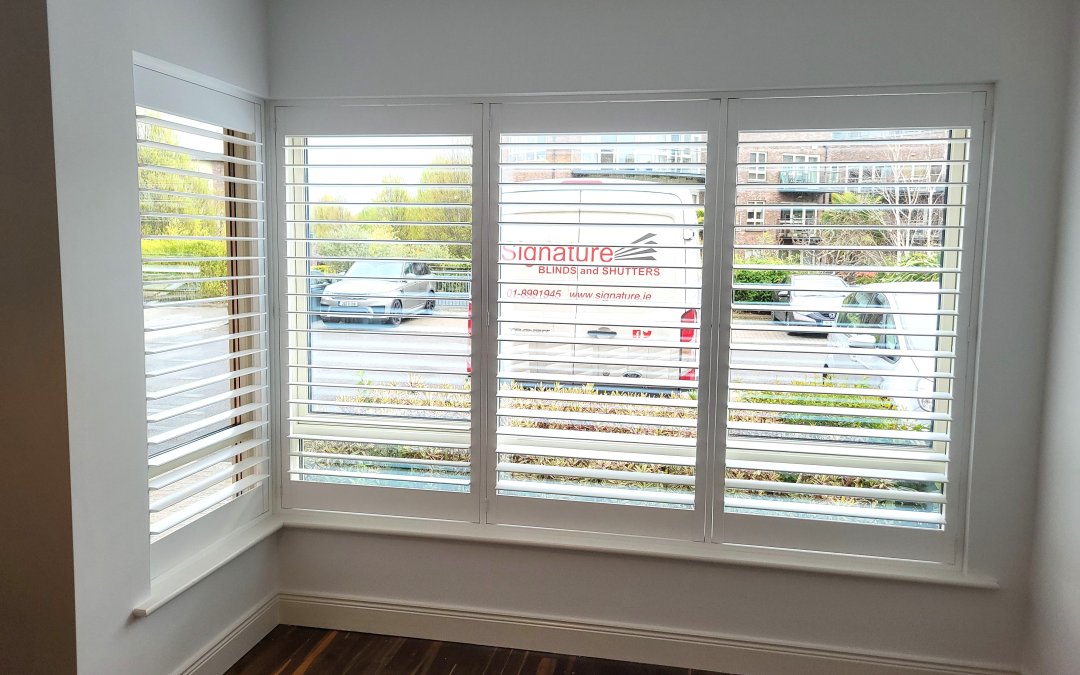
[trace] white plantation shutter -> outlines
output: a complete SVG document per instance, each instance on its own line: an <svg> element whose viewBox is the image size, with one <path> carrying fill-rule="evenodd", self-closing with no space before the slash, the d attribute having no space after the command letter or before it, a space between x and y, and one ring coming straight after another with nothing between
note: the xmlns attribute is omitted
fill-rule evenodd
<svg viewBox="0 0 1080 675"><path fill-rule="evenodd" d="M734 550L761 547L952 563L963 537L980 238L978 228L984 92L691 101L541 102L470 105L370 105L277 109L277 150L282 172L282 326L288 446L282 457L283 507L404 516L713 542Z"/></svg>
<svg viewBox="0 0 1080 675"><path fill-rule="evenodd" d="M936 97L871 97L827 102L775 100L734 101L730 137L736 157L735 186L726 213L729 237L724 256L730 290L724 297L728 344L725 456L726 473L721 534L722 541L951 561L962 508L955 459L966 443L967 402L963 389L975 241L970 223L972 185L976 185L982 96L950 94ZM746 228L746 211L764 211L764 223Z"/></svg>
<svg viewBox="0 0 1080 675"><path fill-rule="evenodd" d="M281 149L285 174L285 258L287 295L288 406L289 444L285 501L287 506L476 520L474 436L479 432L474 420L472 308L474 289L473 215L480 107L466 106L356 107L338 117L284 109L280 115Z"/></svg>
<svg viewBox="0 0 1080 675"><path fill-rule="evenodd" d="M261 206L262 147L257 137L257 105L137 68L137 99L142 105L136 109L146 373L150 528L156 570L163 569L192 547L202 546L266 510L269 458L264 225ZM181 105L165 94L172 83L188 92ZM199 100L219 102L207 106L211 114L198 117ZM228 127L212 117L213 110L227 110Z"/></svg>
<svg viewBox="0 0 1080 675"><path fill-rule="evenodd" d="M699 220L706 185L707 103L680 104L633 104L494 105L498 163L492 189L498 266L494 273L497 368L491 521L701 539L704 504L696 495L702 454L699 447L698 386L702 300L702 247L708 235Z"/></svg>

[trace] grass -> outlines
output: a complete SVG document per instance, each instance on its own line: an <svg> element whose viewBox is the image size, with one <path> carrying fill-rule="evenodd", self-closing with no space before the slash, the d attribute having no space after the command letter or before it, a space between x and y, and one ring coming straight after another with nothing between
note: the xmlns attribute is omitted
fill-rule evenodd
<svg viewBox="0 0 1080 675"><path fill-rule="evenodd" d="M624 434L646 443L648 437L693 439L697 436L696 426L679 426L678 422L697 421L697 407L656 405L667 401L683 403L694 399L688 392L652 396L639 393L613 394L606 392L604 401L583 401L575 397L599 394L590 386L554 386L546 398L514 398L514 392L535 392L515 384L500 387L500 408L544 415L539 417L500 416L501 427ZM470 390L424 383L414 377L408 390L363 389L357 394L338 398L339 404L362 404L428 406L452 410L413 411L430 419L461 419L471 403ZM802 425L813 438L813 427L860 428L871 430L927 430L917 419L863 417L849 412L833 414L811 414L803 412L731 410L728 420L761 425L752 435L768 437L770 424ZM323 458L315 461L319 468L349 468L363 462L365 471L380 471L380 463L370 464L359 459L364 456L402 460L468 461L468 451L442 448L330 441L305 441L305 451L358 456L357 460ZM897 410L888 397L822 392L790 393L759 391L735 391L731 401L872 410ZM692 476L695 467L668 463L552 457L507 453L502 460L557 470L571 468L672 476ZM916 491L940 491L940 485L822 474L728 469L727 478L786 483ZM506 477L527 482L539 480L579 485L686 492L694 490L692 486L660 484L646 480L625 480L614 478L585 478L510 472ZM805 501L842 505L880 507L912 506L903 501L807 494ZM448 473L437 467L415 467L412 471L428 476ZM604 421L569 419L567 414L604 415ZM789 496L761 491L739 491L742 496L772 497ZM377 415L381 409L349 406L345 409ZM829 382L809 381L796 384L826 388L833 386ZM374 386L371 381L363 380L359 387ZM829 440L827 431L816 436ZM650 417L649 423L634 418Z"/></svg>

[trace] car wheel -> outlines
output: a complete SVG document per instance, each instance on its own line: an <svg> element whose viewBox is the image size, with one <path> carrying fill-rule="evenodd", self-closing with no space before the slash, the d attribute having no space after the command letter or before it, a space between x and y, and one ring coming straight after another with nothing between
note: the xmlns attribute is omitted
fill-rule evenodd
<svg viewBox="0 0 1080 675"><path fill-rule="evenodd" d="M386 320L386 323L395 326L400 325L402 321L402 302L396 298L392 304L389 311L389 315Z"/></svg>
<svg viewBox="0 0 1080 675"><path fill-rule="evenodd" d="M434 312L436 302L435 298L434 291L429 291L429 298L424 306L424 311L430 312Z"/></svg>

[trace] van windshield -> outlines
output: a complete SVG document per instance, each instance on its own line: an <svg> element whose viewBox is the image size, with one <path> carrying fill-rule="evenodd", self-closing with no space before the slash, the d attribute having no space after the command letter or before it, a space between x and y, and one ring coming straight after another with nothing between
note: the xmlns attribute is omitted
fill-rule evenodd
<svg viewBox="0 0 1080 675"><path fill-rule="evenodd" d="M402 273L402 263L393 261L366 260L354 262L345 275L346 277L363 278L381 277L396 278L401 277Z"/></svg>

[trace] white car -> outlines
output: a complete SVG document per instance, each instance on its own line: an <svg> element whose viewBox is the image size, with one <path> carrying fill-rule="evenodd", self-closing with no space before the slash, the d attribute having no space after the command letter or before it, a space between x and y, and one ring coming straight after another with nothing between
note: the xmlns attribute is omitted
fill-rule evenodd
<svg viewBox="0 0 1080 675"><path fill-rule="evenodd" d="M773 320L791 326L830 326L834 324L837 312L852 289L841 277L830 274L807 274L803 275L792 275L790 279L790 288L777 292L777 300L786 303L785 309L774 310L772 314Z"/></svg>
<svg viewBox="0 0 1080 675"><path fill-rule="evenodd" d="M385 260L362 260L354 263L342 278L326 286L321 293L319 312L323 321L335 321L341 319L362 319L381 320L394 325L400 324L404 315L433 311L436 302L434 284L428 263Z"/></svg>
<svg viewBox="0 0 1080 675"><path fill-rule="evenodd" d="M827 354L825 368L843 371L828 375L835 381L848 381L887 391L897 407L904 410L934 411L934 399L926 395L935 391L934 374L938 339L932 334L938 330L940 287L934 282L897 282L863 286L846 297L836 319L836 328L853 328L853 333L834 332L829 335L828 347L849 352Z"/></svg>

